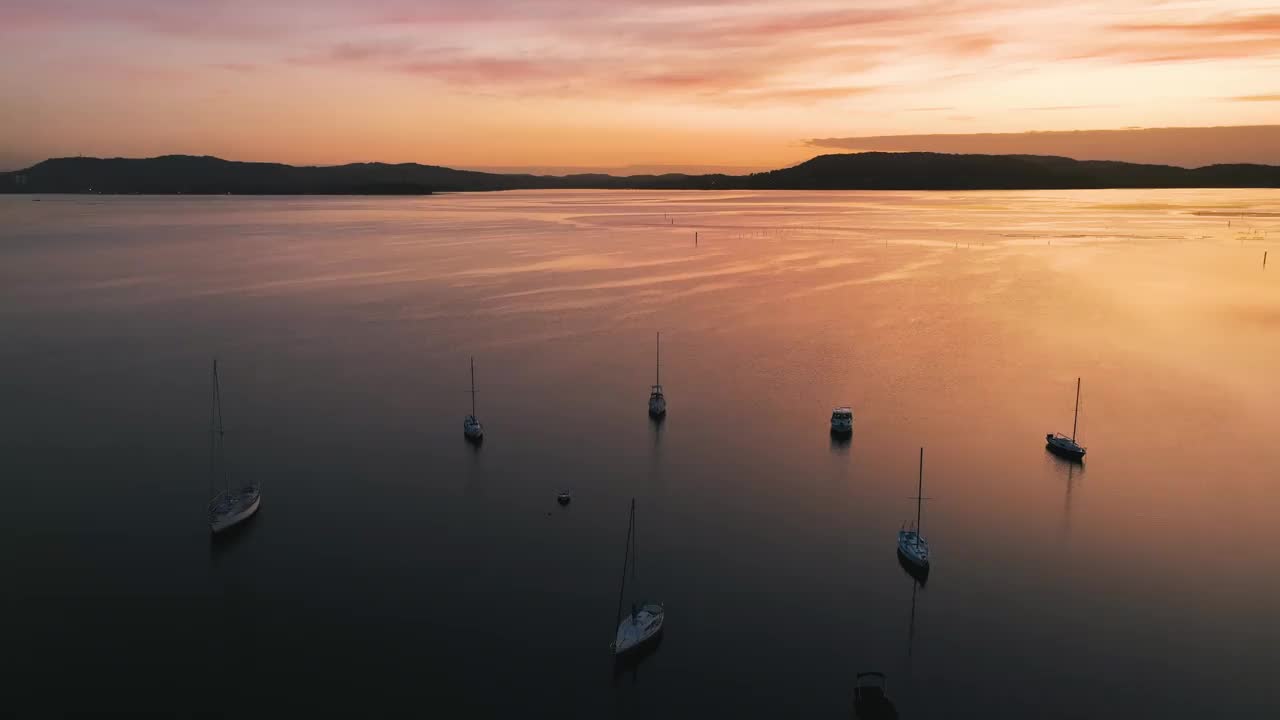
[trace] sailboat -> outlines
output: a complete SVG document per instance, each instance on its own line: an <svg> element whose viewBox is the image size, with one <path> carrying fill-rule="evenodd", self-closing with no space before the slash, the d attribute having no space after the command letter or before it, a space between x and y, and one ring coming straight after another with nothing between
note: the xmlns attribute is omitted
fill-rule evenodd
<svg viewBox="0 0 1280 720"><path fill-rule="evenodd" d="M210 437L210 455L211 485L216 491L208 506L210 529L215 534L228 529L246 520L255 514L259 508L261 499L261 484L257 483L232 489L229 485L222 452L224 431L220 397L220 389L216 358L213 363L212 376L213 394L211 412ZM220 483L222 489L216 490Z"/></svg>
<svg viewBox="0 0 1280 720"><path fill-rule="evenodd" d="M923 446L920 450L920 458L917 496L911 499L917 499L917 516L914 527L910 529L904 528L898 532L898 554L912 568L920 572L927 572L930 566L930 551L927 541L920 532L921 509L924 498L922 494L923 456Z"/></svg>
<svg viewBox="0 0 1280 720"><path fill-rule="evenodd" d="M1062 457L1073 460L1082 460L1086 452L1086 448L1078 444L1075 439L1078 426L1078 420L1081 378L1078 378L1075 408L1074 413L1072 435L1068 437L1060 433L1052 433L1046 434L1046 448L1051 452Z"/></svg>
<svg viewBox="0 0 1280 720"><path fill-rule="evenodd" d="M654 418L660 418L665 416L667 408L666 402L660 380L660 331L656 339L655 370L655 383L651 388L651 392L649 400L649 415Z"/></svg>
<svg viewBox="0 0 1280 720"><path fill-rule="evenodd" d="M636 545L635 502L634 497L631 502L627 543L617 613L617 629L614 641L611 646L615 656L620 656L645 646L660 635L664 626L665 610L662 603L643 602L638 604L632 603L630 613L624 617L622 611L625 595L628 566L630 567L633 578L636 570Z"/></svg>
<svg viewBox="0 0 1280 720"><path fill-rule="evenodd" d="M474 357L471 357L471 413L466 416L463 423L464 435L466 439L472 442L480 442L483 438L483 427L476 415L475 402L476 391L475 384Z"/></svg>

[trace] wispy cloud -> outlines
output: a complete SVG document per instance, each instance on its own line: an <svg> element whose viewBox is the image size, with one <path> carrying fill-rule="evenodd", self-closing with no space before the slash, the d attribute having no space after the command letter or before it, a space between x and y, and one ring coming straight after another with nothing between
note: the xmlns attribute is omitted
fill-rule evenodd
<svg viewBox="0 0 1280 720"><path fill-rule="evenodd" d="M775 154L768 163L797 153L789 138L941 128L1058 128L1087 119L1098 127L1118 127L1132 122L1259 123L1274 100L1274 72L1280 64L1280 12L1256 0L796 0L782 4L755 0L0 0L0 59L12 72L0 77L0 94L23 97L30 118L59 118L65 137L108 136L106 118L137 134L141 109L165 138L186 137L194 103L211 103L198 114L208 134L233 122L316 127L303 143L325 148L324 132L348 132L354 138L383 138L404 128L409 111L430 112L441 138L511 127L509 142L547 143L561 122L586 124L629 131L628 144L652 136L651 156L521 157L520 163L683 162L688 158L664 155L668 139L682 132L686 148L701 148L702 137L770 137ZM333 95L364 99L343 122L318 130L316 107ZM674 112L690 123L673 129L647 122ZM53 135L33 121L15 145ZM85 109L83 125L58 109L71 104ZM513 117L511 99L529 108L529 116ZM714 162L736 161L738 153L725 150ZM477 154L467 161L497 161Z"/></svg>
<svg viewBox="0 0 1280 720"><path fill-rule="evenodd" d="M1208 35L1214 37L1220 37L1226 35L1258 35L1269 36L1280 35L1280 13L1247 14L1235 13L1219 15L1208 19L1182 22L1118 23L1111 26L1115 30L1132 32L1155 33L1167 33L1187 35Z"/></svg>
<svg viewBox="0 0 1280 720"><path fill-rule="evenodd" d="M1280 56L1280 13L1220 13L1193 19L1134 22L1113 22L1100 29L1097 42L1067 54L1070 59L1104 59L1135 63L1173 63ZM1153 6L1153 13L1169 9Z"/></svg>
<svg viewBox="0 0 1280 720"><path fill-rule="evenodd" d="M1037 106L1018 108L1018 110L1025 111L1043 112L1106 108L1116 107L1116 104L1083 104L1079 105L1063 105Z"/></svg>

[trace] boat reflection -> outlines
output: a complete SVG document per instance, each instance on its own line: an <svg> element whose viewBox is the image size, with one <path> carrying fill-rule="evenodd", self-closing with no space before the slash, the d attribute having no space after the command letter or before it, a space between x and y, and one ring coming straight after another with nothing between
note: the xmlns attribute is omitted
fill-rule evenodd
<svg viewBox="0 0 1280 720"><path fill-rule="evenodd" d="M830 432L830 450L833 455L849 455L852 441L852 433L844 433Z"/></svg>
<svg viewBox="0 0 1280 720"><path fill-rule="evenodd" d="M209 534L209 547L211 559L216 562L235 548L247 542L258 530L263 524L270 521L259 512L252 523L241 523L219 532Z"/></svg>
<svg viewBox="0 0 1280 720"><path fill-rule="evenodd" d="M665 632L647 643L633 650L621 655L615 655L613 667L613 680L615 685L619 683L624 676L629 675L632 683L638 682L638 670L645 660L657 652L664 640Z"/></svg>
<svg viewBox="0 0 1280 720"><path fill-rule="evenodd" d="M1073 489L1077 481L1075 474L1083 475L1085 470L1085 464L1074 461L1055 457L1055 465L1066 466L1066 476L1063 516L1063 532L1069 534L1071 521Z"/></svg>
<svg viewBox="0 0 1280 720"><path fill-rule="evenodd" d="M854 716L862 720L895 720L899 717L896 708L887 693L887 679L883 672L858 672L855 679L854 700Z"/></svg>
<svg viewBox="0 0 1280 720"><path fill-rule="evenodd" d="M918 585L922 587L926 585L929 577L929 566L918 566L906 560L901 553L894 552L899 565Z"/></svg>

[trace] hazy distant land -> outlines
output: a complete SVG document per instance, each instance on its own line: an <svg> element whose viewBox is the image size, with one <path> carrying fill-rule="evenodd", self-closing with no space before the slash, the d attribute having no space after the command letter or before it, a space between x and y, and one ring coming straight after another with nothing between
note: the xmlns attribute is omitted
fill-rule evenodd
<svg viewBox="0 0 1280 720"><path fill-rule="evenodd" d="M0 193L215 194L381 194L416 195L443 192L554 189L951 190L1138 188L1280 188L1280 167L1256 164L1220 164L1196 168L1104 161L1080 161L1058 156L867 152L822 155L792 167L742 175L716 174L674 174L617 176L602 174L539 175L480 172L417 164L360 163L336 166L290 166L285 164L229 161L213 157L174 155L143 159L74 157L50 159L23 170L0 174Z"/></svg>

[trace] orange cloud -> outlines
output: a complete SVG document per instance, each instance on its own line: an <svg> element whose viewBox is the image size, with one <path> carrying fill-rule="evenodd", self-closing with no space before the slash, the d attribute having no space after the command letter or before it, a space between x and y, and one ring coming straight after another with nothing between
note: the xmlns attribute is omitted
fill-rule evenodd
<svg viewBox="0 0 1280 720"><path fill-rule="evenodd" d="M1280 13L1258 10L1257 0L1111 0L1082 7L1077 0L912 0L866 3L814 0L772 3L729 0L347 0L0 0L0 98L0 151L48 155L84 152L158 154L177 151L308 162L379 158L465 163L612 164L778 164L802 159L796 137L933 137L949 128L1065 130L1073 126L1120 127L1133 124L1256 125L1267 123L1280 44Z"/></svg>

